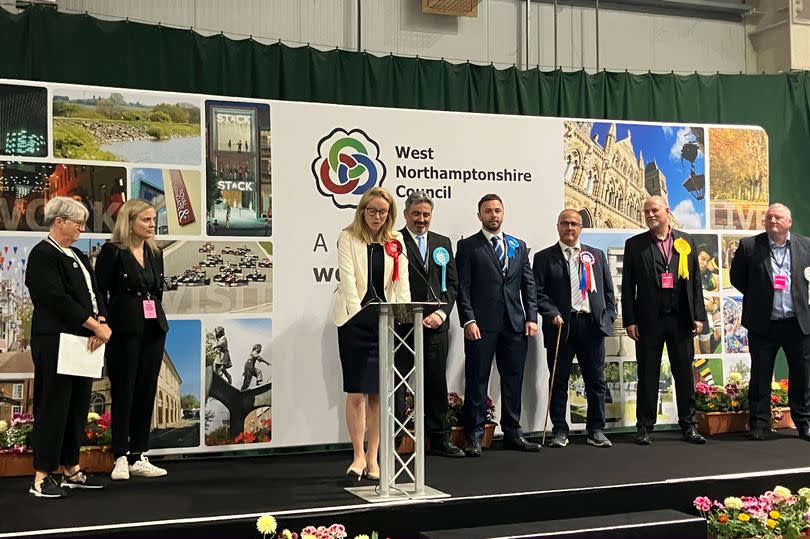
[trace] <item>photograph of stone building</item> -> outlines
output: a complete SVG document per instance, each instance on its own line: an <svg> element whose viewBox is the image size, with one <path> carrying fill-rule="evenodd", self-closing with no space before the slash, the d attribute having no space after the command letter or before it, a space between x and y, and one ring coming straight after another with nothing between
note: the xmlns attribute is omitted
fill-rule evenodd
<svg viewBox="0 0 810 539"><path fill-rule="evenodd" d="M705 180L703 150L703 128L579 121L566 121L564 125L564 157L565 207L577 209L581 214L585 228L645 228L642 212L644 202L650 195L661 195L669 204L673 227L705 228Z"/></svg>

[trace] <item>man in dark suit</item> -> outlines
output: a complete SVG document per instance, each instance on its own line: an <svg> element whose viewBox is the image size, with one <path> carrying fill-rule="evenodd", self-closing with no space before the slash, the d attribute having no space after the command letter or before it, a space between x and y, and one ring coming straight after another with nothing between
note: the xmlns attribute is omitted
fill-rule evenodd
<svg viewBox="0 0 810 539"><path fill-rule="evenodd" d="M401 230L410 267L409 278L412 301L440 301L447 304L427 314L422 321L423 330L425 423L432 453L449 457L464 457L464 452L450 442L450 426L447 419L448 405L446 373L446 363L448 351L448 318L455 302L458 283L455 260L452 255L452 246L449 238L429 230L434 203L424 192L414 192L405 200L404 217L407 224ZM405 374L413 367L413 355L403 347L399 347L396 358L398 372ZM448 256L444 279L442 266L436 263L434 254L438 250L444 249ZM407 343L412 346L412 333Z"/></svg>
<svg viewBox="0 0 810 539"><path fill-rule="evenodd" d="M707 317L703 299L699 264L694 243L689 235L672 228L669 223L669 208L661 196L653 196L644 201L643 212L649 231L629 238L625 244L622 278L622 317L628 336L635 341L638 373L637 403L636 407L637 425L636 444L648 446L651 442L649 434L656 424L661 358L665 343L675 384L679 423L685 442L704 444L706 440L696 431L694 419L695 405L692 365L694 358L694 336L700 334Z"/></svg>
<svg viewBox="0 0 810 539"><path fill-rule="evenodd" d="M611 335L612 325L617 315L613 284L604 251L580 243L579 238L582 228L582 218L576 210L566 209L558 216L557 227L560 241L534 255L533 272L537 290L537 300L547 354L549 373L555 372L550 398L550 412L554 433L548 446L559 448L567 446L569 428L566 418L568 386L573 357L576 355L583 377L587 402L586 430L588 444L598 447L610 447L611 443L604 434L606 385L604 372L605 362L604 337ZM560 337L555 370L554 359L558 333Z"/></svg>
<svg viewBox="0 0 810 539"><path fill-rule="evenodd" d="M527 451L538 451L541 447L524 439L520 426L521 396L524 366L529 337L537 334L537 316L536 291L525 242L504 233L501 228L504 214L503 202L496 194L487 194L479 202L477 215L482 225L482 231L458 242L457 265L459 276L458 302L460 323L464 329L465 343L465 388L464 419L468 442L465 452L467 456L480 457L488 386L492 360L494 355L501 379L501 424L506 448Z"/></svg>
<svg viewBox="0 0 810 539"><path fill-rule="evenodd" d="M751 374L749 390L750 425L752 439L763 440L770 429L770 398L775 358L780 347L784 350L789 368L789 385L788 394L792 418L802 439L810 441L810 307L808 303L808 281L810 277L810 239L790 232L792 221L790 209L781 204L771 204L765 215L765 233L741 240L731 265L730 278L732 285L744 295L743 303L742 324L748 331L749 348L751 357Z"/></svg>

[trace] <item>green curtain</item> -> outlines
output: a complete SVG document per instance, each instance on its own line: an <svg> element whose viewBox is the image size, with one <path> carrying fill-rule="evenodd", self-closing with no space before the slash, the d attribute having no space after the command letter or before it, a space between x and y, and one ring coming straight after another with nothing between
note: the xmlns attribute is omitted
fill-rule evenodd
<svg viewBox="0 0 810 539"><path fill-rule="evenodd" d="M6 78L298 101L488 113L687 123L724 123L760 125L768 131L770 148L770 200L783 201L792 206L797 232L810 233L810 197L802 195L802 177L810 168L810 112L807 71L773 75L698 75L561 72L525 71L391 56L379 57L368 54L335 50L324 52L307 47L291 48L281 44L266 45L252 40L233 41L222 36L204 37L192 31L121 21L107 22L84 15L63 14L46 7L33 7L16 16L0 9L0 77Z"/></svg>

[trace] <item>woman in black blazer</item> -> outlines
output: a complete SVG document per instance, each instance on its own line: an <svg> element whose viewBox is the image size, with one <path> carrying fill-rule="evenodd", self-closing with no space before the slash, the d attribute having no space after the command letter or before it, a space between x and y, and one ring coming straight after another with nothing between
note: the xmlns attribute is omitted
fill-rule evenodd
<svg viewBox="0 0 810 539"><path fill-rule="evenodd" d="M54 197L44 206L44 220L49 229L49 236L32 248L28 258L25 280L34 307L31 331L31 348L34 365L34 428L32 434L35 476L29 492L36 497L57 498L65 495L65 488L102 488L101 483L79 469L79 456L90 399L92 378L57 374L57 367L60 333L64 333L88 337L88 348L93 351L110 339L111 332L106 323L105 304L97 286L89 260L82 252L71 246L78 238L88 218L88 211L82 203L66 197ZM65 467L61 485L49 474L60 466Z"/></svg>
<svg viewBox="0 0 810 539"><path fill-rule="evenodd" d="M127 480L130 476L155 477L166 475L167 471L152 464L143 453L149 449L150 425L168 325L161 303L164 283L162 253L154 241L157 211L152 204L142 199L131 199L120 208L110 242L103 246L98 256L95 268L100 290L108 305L110 326L115 334L106 349L106 364L111 386L112 408L112 449L116 461L110 477L114 480Z"/></svg>

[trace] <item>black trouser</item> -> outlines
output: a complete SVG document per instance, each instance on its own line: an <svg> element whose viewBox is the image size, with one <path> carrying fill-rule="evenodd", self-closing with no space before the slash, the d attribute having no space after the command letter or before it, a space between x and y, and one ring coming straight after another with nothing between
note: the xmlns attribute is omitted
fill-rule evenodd
<svg viewBox="0 0 810 539"><path fill-rule="evenodd" d="M53 472L60 464L66 467L75 466L79 461L80 447L84 438L84 429L88 414L92 383L92 378L56 374L59 343L59 335L36 335L32 338L31 345L34 368L34 396L33 409L35 420L31 440L34 452L33 463L34 469L41 472Z"/></svg>
<svg viewBox="0 0 810 539"><path fill-rule="evenodd" d="M810 428L810 336L803 334L796 317L783 320L771 321L767 334L761 334L749 332L748 336L751 359L751 371L749 391L750 425L752 430L770 430L770 398L775 359L780 347L784 350L789 369L789 380L788 395L792 419L798 429Z"/></svg>
<svg viewBox="0 0 810 539"><path fill-rule="evenodd" d="M153 411L158 379L164 351L165 334L155 320L145 320L143 335L119 335L113 329L113 336L107 345L106 354L107 370L111 385L112 409L112 451L116 458L130 453L141 453L148 450L150 426Z"/></svg>
<svg viewBox="0 0 810 539"><path fill-rule="evenodd" d="M605 426L605 398L607 390L604 371L605 363L604 335L595 327L590 314L583 314L578 316L572 315L567 328L568 334L566 339L560 343L553 386L551 393L550 415L552 420L554 432L568 433L569 426L566 420L566 409L568 398L568 386L573 359L576 354L585 386L584 388L587 401L586 430L590 433L603 430ZM547 360L550 374L554 369L554 349L555 343L545 343L552 348L547 348Z"/></svg>
<svg viewBox="0 0 810 539"><path fill-rule="evenodd" d="M637 360L638 378L636 409L637 427L649 430L655 425L657 418L657 407L661 361L664 344L666 344L677 399L678 423L682 430L686 430L694 426L695 401L692 368L694 357L694 346L693 333L690 329L691 323L684 319L684 315L670 313L662 314L657 322L641 332L638 340L635 344Z"/></svg>
<svg viewBox="0 0 810 539"><path fill-rule="evenodd" d="M424 403L425 407L425 430L431 442L431 446L449 441L450 426L447 420L448 402L447 394L446 363L448 351L448 332L445 325L445 330L433 330L423 328ZM413 356L410 351L401 346L396 353L395 360L397 370L404 376L413 366ZM405 385L398 387L395 397L395 415L402 422L405 414ZM398 334L403 335L412 329L412 325L398 327ZM413 332L406 340L409 346L413 349Z"/></svg>

